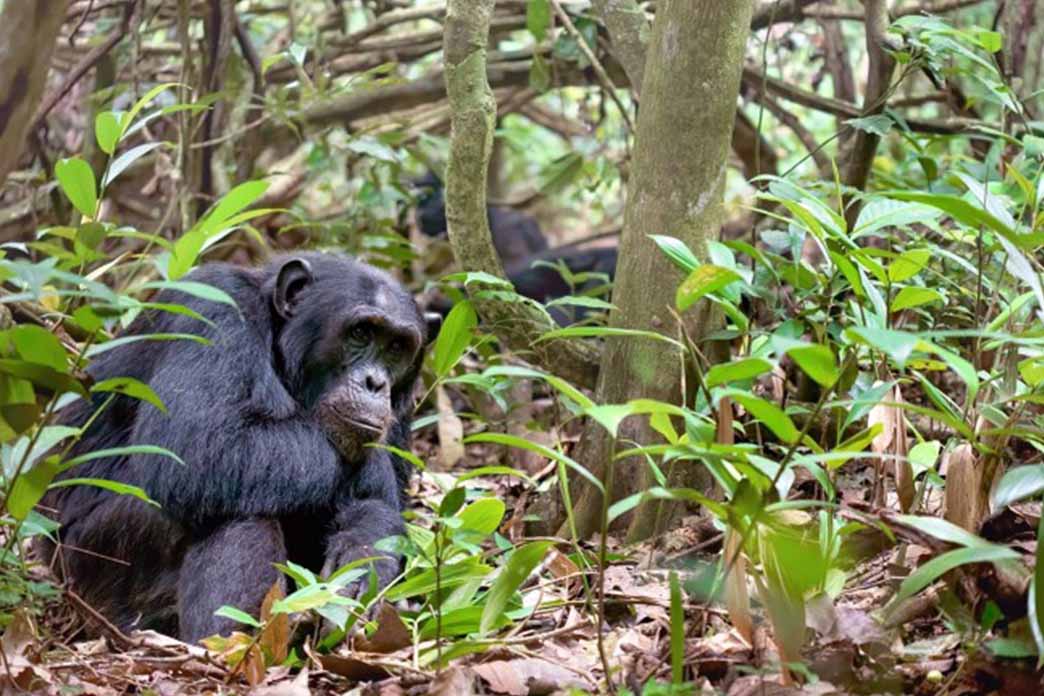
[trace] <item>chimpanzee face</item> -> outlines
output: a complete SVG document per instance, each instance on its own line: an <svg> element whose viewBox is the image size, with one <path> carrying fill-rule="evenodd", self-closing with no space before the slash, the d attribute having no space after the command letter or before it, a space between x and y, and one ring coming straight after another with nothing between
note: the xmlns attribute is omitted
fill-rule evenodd
<svg viewBox="0 0 1044 696"><path fill-rule="evenodd" d="M393 279L372 267L337 256L308 255L286 261L280 268L273 293L273 307L283 323L278 341L291 392L308 412L312 413L347 462L358 462L365 454L364 446L382 440L401 409L408 407L430 329L410 295Z"/></svg>

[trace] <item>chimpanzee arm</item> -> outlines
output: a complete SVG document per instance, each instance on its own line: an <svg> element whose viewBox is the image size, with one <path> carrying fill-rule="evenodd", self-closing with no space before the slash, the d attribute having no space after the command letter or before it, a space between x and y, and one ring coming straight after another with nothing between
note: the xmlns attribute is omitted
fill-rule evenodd
<svg viewBox="0 0 1044 696"><path fill-rule="evenodd" d="M343 492L336 511L334 531L327 540L326 556L323 572L327 574L352 561L372 556L385 556L374 563L380 587L388 584L398 573L400 561L386 552L376 550L374 544L381 539L404 533L404 525L401 514L400 491L391 456L386 450L374 449Z"/></svg>
<svg viewBox="0 0 1044 696"><path fill-rule="evenodd" d="M149 383L166 405L167 414L147 405L140 406L129 443L164 446L184 460L184 465L158 455L136 455L129 461L130 482L140 485L175 519L190 525L247 517L272 517L295 511L330 508L347 472L317 422L305 413L285 389L275 371L272 341L261 307L249 305L249 297L237 296L243 316L229 308L208 306L207 317L215 324L201 333L212 342L211 346L188 342L146 345L146 349L163 350ZM185 317L162 317L154 330L168 332L199 331L198 322L189 328ZM122 362L134 357L118 356Z"/></svg>

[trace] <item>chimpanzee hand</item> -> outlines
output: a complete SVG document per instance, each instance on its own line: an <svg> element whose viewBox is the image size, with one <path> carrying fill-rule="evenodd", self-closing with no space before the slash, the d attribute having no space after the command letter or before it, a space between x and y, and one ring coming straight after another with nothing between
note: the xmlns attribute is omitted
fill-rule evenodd
<svg viewBox="0 0 1044 696"><path fill-rule="evenodd" d="M375 550L372 544L362 543L354 531L342 531L331 536L328 541L326 560L321 574L325 579L345 565L364 558L375 557L372 561L365 563L360 568L366 572L360 577L347 584L339 593L357 600L366 593L369 588L371 574L369 570L372 565L376 573L378 591L388 586L399 573L400 561L384 552Z"/></svg>

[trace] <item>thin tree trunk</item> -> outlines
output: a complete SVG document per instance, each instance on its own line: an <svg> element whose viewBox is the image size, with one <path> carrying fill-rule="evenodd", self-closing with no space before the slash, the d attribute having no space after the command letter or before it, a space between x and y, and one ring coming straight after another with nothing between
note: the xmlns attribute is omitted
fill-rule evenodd
<svg viewBox="0 0 1044 696"><path fill-rule="evenodd" d="M51 57L69 0L9 0L4 2L0 16L0 186L6 180L6 176L17 167L27 136L27 130L43 94Z"/></svg>
<svg viewBox="0 0 1044 696"><path fill-rule="evenodd" d="M684 277L648 238L652 234L669 234L682 240L696 253L704 256L707 240L714 237L723 219L723 191L744 53L753 7L753 0L668 0L658 3L643 79L634 158L614 291L615 310L609 315L612 327L653 331L679 338L680 331L672 311L676 289ZM680 351L668 344L647 339L613 338L606 341L596 399L598 403L621 403L640 397L682 403L683 366ZM605 475L613 445L598 425L588 425L578 456L583 464ZM635 458L617 463L613 496L617 498L654 486L645 463ZM596 529L602 501L595 488L583 489L576 508L579 534L589 535ZM630 519L629 538L638 539L656 532L670 520L656 505L642 507ZM627 419L620 430L619 442L653 443L659 439L643 418ZM708 332L712 321L706 305L699 305L683 316L688 333L697 341ZM709 476L695 465L679 467L677 482L703 489L710 486Z"/></svg>

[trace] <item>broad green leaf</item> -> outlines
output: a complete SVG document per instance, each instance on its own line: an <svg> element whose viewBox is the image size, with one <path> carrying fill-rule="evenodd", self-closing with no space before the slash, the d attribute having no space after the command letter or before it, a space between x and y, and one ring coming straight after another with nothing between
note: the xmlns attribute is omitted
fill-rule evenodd
<svg viewBox="0 0 1044 696"><path fill-rule="evenodd" d="M1019 466L1006 472L998 484L992 496L992 508L999 512L1011 504L1037 496L1044 491L1044 464Z"/></svg>
<svg viewBox="0 0 1044 696"><path fill-rule="evenodd" d="M672 683L680 687L684 679L685 657L685 615L680 582L676 571L672 570L669 575L670 605L670 646Z"/></svg>
<svg viewBox="0 0 1044 696"><path fill-rule="evenodd" d="M1040 590L1044 587L1044 554L1038 552L1035 559L1033 576L1031 580L1028 601L1028 611L1032 634L1038 650L1038 658L1037 665L1039 669L1044 661L1044 591ZM1038 523L1038 533L1037 540L1044 538L1044 515Z"/></svg>
<svg viewBox="0 0 1044 696"><path fill-rule="evenodd" d="M90 166L83 160L77 157L59 160L55 165L54 170L60 186L67 197L84 217L94 219L97 207L97 188L94 173Z"/></svg>
<svg viewBox="0 0 1044 696"><path fill-rule="evenodd" d="M121 124L121 136L126 133L128 129L132 124L136 116L154 99L162 92L173 87L179 86L180 83L174 82L159 84L153 87L134 104L129 111L122 115Z"/></svg>
<svg viewBox="0 0 1044 696"><path fill-rule="evenodd" d="M528 0L526 11L526 26L528 30L537 42L541 42L545 40L551 21L551 10L549 0Z"/></svg>
<svg viewBox="0 0 1044 696"><path fill-rule="evenodd" d="M787 353L807 375L820 385L829 388L834 386L840 377L840 372L833 353L828 346L820 344L808 344L789 348Z"/></svg>
<svg viewBox="0 0 1044 696"><path fill-rule="evenodd" d="M893 299L890 306L890 311L895 312L935 302L942 302L944 299L941 293L934 289L911 286L907 286L902 288Z"/></svg>
<svg viewBox="0 0 1044 696"><path fill-rule="evenodd" d="M62 373L68 372L68 357L67 353L56 336L40 326L25 324L9 330L9 334L21 358L30 362L42 364Z"/></svg>
<svg viewBox="0 0 1044 696"><path fill-rule="evenodd" d="M237 622L256 628L260 628L262 624L244 611L228 605L224 605L214 612L215 615L231 619Z"/></svg>
<svg viewBox="0 0 1044 696"><path fill-rule="evenodd" d="M537 342L555 339L567 338L618 337L644 338L666 342L684 350L683 344L668 336L650 331L598 326L574 326L548 331L538 337Z"/></svg>
<svg viewBox="0 0 1044 696"><path fill-rule="evenodd" d="M28 470L24 472L16 479L6 502L7 512L17 520L24 520L32 509L44 495L54 478L60 471L57 456L51 456L37 463Z"/></svg>
<svg viewBox="0 0 1044 696"><path fill-rule="evenodd" d="M615 520L643 503L660 500L673 500L702 506L720 519L724 520L728 519L728 514L724 505L713 500L702 493L693 489L679 488L668 489L660 487L655 487L646 491L634 494L618 501L610 507L608 516L610 521Z"/></svg>
<svg viewBox="0 0 1044 696"><path fill-rule="evenodd" d="M860 341L882 352L892 360L898 368L903 369L907 361L922 340L912 333L886 329L866 327L855 327L847 329L845 333L850 339L854 337Z"/></svg>
<svg viewBox="0 0 1044 696"><path fill-rule="evenodd" d="M467 492L465 488L461 487L457 487L450 490L443 498L440 504L438 512L441 517L451 517L460 509L465 500Z"/></svg>
<svg viewBox="0 0 1044 696"><path fill-rule="evenodd" d="M466 529L483 534L492 534L499 526L505 513L506 507L503 501L492 497L488 497L477 500L461 510L457 515L461 522L461 529Z"/></svg>
<svg viewBox="0 0 1044 696"><path fill-rule="evenodd" d="M992 562L1006 560L1017 560L1021 558L1019 554L1011 548L990 544L978 546L963 547L946 552L921 566L903 581L892 602L897 603L911 597L951 570L964 564Z"/></svg>
<svg viewBox="0 0 1044 696"><path fill-rule="evenodd" d="M34 384L58 394L73 392L82 396L86 395L86 391L80 381L69 375L42 364L19 360L9 359L0 359L0 372L15 377L28 380Z"/></svg>
<svg viewBox="0 0 1044 696"><path fill-rule="evenodd" d="M121 128L119 120L116 114L110 111L105 111L98 114L95 121L95 136L100 149L105 153L109 155L113 154L117 144L121 135Z"/></svg>
<svg viewBox="0 0 1044 696"><path fill-rule="evenodd" d="M91 388L91 392L108 393L116 393L148 402L164 413L168 411L159 396L146 384L133 378L127 377L115 377L95 383Z"/></svg>
<svg viewBox="0 0 1044 696"><path fill-rule="evenodd" d="M701 262L691 250L680 240L673 237L661 235L648 235L664 254L681 270L687 274L691 273L699 267Z"/></svg>
<svg viewBox="0 0 1044 696"><path fill-rule="evenodd" d="M723 384L751 379L772 369L772 364L767 360L760 358L748 358L742 360L714 365L704 374L704 381L708 389Z"/></svg>
<svg viewBox="0 0 1044 696"><path fill-rule="evenodd" d="M741 276L734 271L723 267L710 264L705 264L694 270L679 287L676 294L676 305L679 311L685 311L707 294L721 289L734 282L742 280Z"/></svg>
<svg viewBox="0 0 1044 696"><path fill-rule="evenodd" d="M456 304L449 313L440 330L436 340L433 355L433 365L437 378L443 378L450 372L465 353L473 338L473 332L478 322L477 314L470 302L465 300Z"/></svg>
<svg viewBox="0 0 1044 696"><path fill-rule="evenodd" d="M915 276L927 265L931 258L931 250L924 248L906 250L890 264L887 271L889 280L893 283L903 282Z"/></svg>
<svg viewBox="0 0 1044 696"><path fill-rule="evenodd" d="M728 396L769 429L783 442L787 444L795 444L800 436L800 432L791 419L779 406L747 392L736 390L728 390L723 394Z"/></svg>
<svg viewBox="0 0 1044 696"><path fill-rule="evenodd" d="M527 544L514 550L500 571L487 595L480 625L480 631L484 633L490 631L502 616L509 600L542 560L554 542L541 541Z"/></svg>

